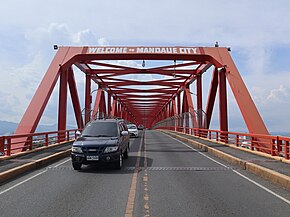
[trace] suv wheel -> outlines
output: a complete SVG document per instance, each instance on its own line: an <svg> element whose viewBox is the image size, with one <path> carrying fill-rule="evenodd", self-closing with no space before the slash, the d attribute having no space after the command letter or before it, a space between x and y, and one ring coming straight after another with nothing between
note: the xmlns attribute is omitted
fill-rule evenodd
<svg viewBox="0 0 290 217"><path fill-rule="evenodd" d="M82 163L81 165L81 163L73 162L72 165L75 171L76 170L81 170Z"/></svg>
<svg viewBox="0 0 290 217"><path fill-rule="evenodd" d="M121 152L119 156L119 160L115 162L115 165L116 169L121 169L122 167L123 162L122 151Z"/></svg>

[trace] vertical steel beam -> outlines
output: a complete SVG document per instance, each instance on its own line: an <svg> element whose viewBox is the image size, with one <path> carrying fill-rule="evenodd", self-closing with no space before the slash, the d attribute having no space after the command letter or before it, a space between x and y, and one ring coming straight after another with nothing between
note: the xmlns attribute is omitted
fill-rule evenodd
<svg viewBox="0 0 290 217"><path fill-rule="evenodd" d="M91 75L90 73L86 73L86 77L85 90L85 124L87 124L90 120L91 116L90 118L91 112L91 104L92 100L91 93Z"/></svg>
<svg viewBox="0 0 290 217"><path fill-rule="evenodd" d="M77 88L75 80L74 73L72 68L71 66L68 70L68 83L71 97L74 110L76 122L79 129L83 129L84 126L80 103L78 95Z"/></svg>
<svg viewBox="0 0 290 217"><path fill-rule="evenodd" d="M111 94L112 93L108 92L108 96L107 105L108 116L111 116L112 107L111 102Z"/></svg>
<svg viewBox="0 0 290 217"><path fill-rule="evenodd" d="M176 100L175 97L172 101L172 104L173 116L177 116L178 112L177 114L176 101Z"/></svg>
<svg viewBox="0 0 290 217"><path fill-rule="evenodd" d="M178 124L177 111L176 104L176 100L174 97L172 100L172 106L174 121L174 130L177 131Z"/></svg>
<svg viewBox="0 0 290 217"><path fill-rule="evenodd" d="M58 120L58 131L62 131L66 129L67 110L67 92L68 74L68 70L66 70L60 73L59 97L59 101ZM65 133L59 133L58 136L58 141L61 142L65 140Z"/></svg>
<svg viewBox="0 0 290 217"><path fill-rule="evenodd" d="M102 99L103 113L105 119L107 116L107 109L105 95L105 91L102 91Z"/></svg>
<svg viewBox="0 0 290 217"><path fill-rule="evenodd" d="M196 80L197 84L196 82L197 100L197 118L198 128L203 128L202 125L203 112L202 105L202 74L197 74Z"/></svg>
<svg viewBox="0 0 290 217"><path fill-rule="evenodd" d="M209 93L207 102L206 111L206 117L204 121L204 127L205 129L209 129L209 128L211 121L213 109L215 101L217 91L218 83L218 70L216 67L213 72L212 77Z"/></svg>
<svg viewBox="0 0 290 217"><path fill-rule="evenodd" d="M60 76L59 95L59 103L58 122L58 130L65 130L66 128L66 122L67 104L67 93L68 75L68 70L61 72Z"/></svg>
<svg viewBox="0 0 290 217"><path fill-rule="evenodd" d="M177 113L178 115L181 114L181 100L180 91L177 95Z"/></svg>
<svg viewBox="0 0 290 217"><path fill-rule="evenodd" d="M227 94L226 83L225 68L219 70L219 108L220 126L220 130L223 131L228 131L228 124L227 105ZM224 142L227 142L227 135L223 134L222 138L220 139L224 139Z"/></svg>
<svg viewBox="0 0 290 217"><path fill-rule="evenodd" d="M92 118L93 120L97 119L97 115L99 110L100 110L100 106L101 98L103 90L100 88L98 88L98 89L94 105L93 113L92 114ZM100 113L99 111L99 115L100 117Z"/></svg>
<svg viewBox="0 0 290 217"><path fill-rule="evenodd" d="M120 101L118 101L117 110L117 117L120 117L120 119L122 114L121 113L121 105Z"/></svg>
<svg viewBox="0 0 290 217"><path fill-rule="evenodd" d="M118 117L121 118L122 118L122 103L121 105L120 101L118 101Z"/></svg>
<svg viewBox="0 0 290 217"><path fill-rule="evenodd" d="M116 116L117 108L117 103L115 99L113 97L112 108L111 113L110 113L112 118Z"/></svg>
<svg viewBox="0 0 290 217"><path fill-rule="evenodd" d="M182 110L181 126L182 127L184 131L182 132L185 132L184 127L187 127L188 124L187 119L185 116L185 113L188 112L188 105L187 103L185 91L183 91Z"/></svg>
<svg viewBox="0 0 290 217"><path fill-rule="evenodd" d="M183 91L183 96L182 109L182 113L188 112L188 108L187 103L185 91Z"/></svg>
<svg viewBox="0 0 290 217"><path fill-rule="evenodd" d="M128 120L128 111L126 107L124 109L124 119L127 120Z"/></svg>
<svg viewBox="0 0 290 217"><path fill-rule="evenodd" d="M181 116L181 97L180 93L181 95L180 91L177 95L177 107L178 121L178 127L181 127L182 125L182 120L180 114Z"/></svg>
<svg viewBox="0 0 290 217"><path fill-rule="evenodd" d="M103 89L101 92L101 96L99 104L99 118L105 118L106 116L106 108L105 97Z"/></svg>
<svg viewBox="0 0 290 217"><path fill-rule="evenodd" d="M190 92L189 87L186 87L184 91L188 107L188 111L190 114L192 121L192 127L195 128L197 127L197 123L195 113L193 104L192 99Z"/></svg>

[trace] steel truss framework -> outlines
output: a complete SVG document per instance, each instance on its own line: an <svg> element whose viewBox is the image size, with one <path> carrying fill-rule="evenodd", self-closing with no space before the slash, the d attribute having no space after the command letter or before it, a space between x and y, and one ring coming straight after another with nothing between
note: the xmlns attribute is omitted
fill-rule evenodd
<svg viewBox="0 0 290 217"><path fill-rule="evenodd" d="M58 124L58 130L65 130L67 117L67 93L69 89L78 128L83 128L86 123L93 119L104 116L120 117L137 124L143 124L150 128L158 122L170 117L189 112L192 120L193 126L199 128L209 128L216 96L219 96L219 109L220 131L228 131L227 93L226 84L228 82L250 134L268 134L267 129L231 57L227 48L223 47L59 47L57 52L26 111L17 129L15 134L34 133L58 79L60 80L59 91ZM151 68L122 66L109 62L116 60L139 60L143 61L154 60L171 60L172 64L164 66ZM73 68L73 64L84 73L86 78L85 91L85 115L83 119ZM212 78L206 108L202 108L203 103L202 80L204 72L212 72ZM143 81L136 79L141 75L163 75L162 79ZM189 85L196 81L196 89L197 105L194 106ZM92 81L98 84L97 94L92 106L91 85ZM128 75L135 75L134 79L129 79ZM176 61L185 61L176 65ZM206 115L201 115L204 110ZM208 70L211 66L212 70Z"/></svg>

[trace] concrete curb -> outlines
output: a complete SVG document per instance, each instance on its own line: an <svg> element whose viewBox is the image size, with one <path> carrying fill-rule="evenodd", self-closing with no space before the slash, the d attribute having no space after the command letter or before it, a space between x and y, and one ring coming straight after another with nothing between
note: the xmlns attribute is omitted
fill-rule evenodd
<svg viewBox="0 0 290 217"><path fill-rule="evenodd" d="M208 152L215 156L228 162L232 164L237 165L241 168L261 177L270 181L275 184L279 185L285 188L290 191L290 177L285 175L269 169L258 165L238 158L230 155L218 150L195 141L183 137L170 132L169 131L159 130L160 131L164 133L168 134L175 138L178 138L179 140L187 142L192 145L198 148Z"/></svg>
<svg viewBox="0 0 290 217"><path fill-rule="evenodd" d="M211 139L205 138L197 137L193 135L184 133L182 132L177 132L180 134L193 137L193 138L197 138L203 140L209 141L212 142L226 146L231 147L231 148L246 152L256 155L257 155L268 158L274 160L289 164L290 164L290 160L288 160L282 157L276 156L272 156L268 154L260 152L255 151L248 149L240 147L238 147L232 144L229 144L217 141L209 140ZM176 131L171 131L174 132Z"/></svg>
<svg viewBox="0 0 290 217"><path fill-rule="evenodd" d="M285 175L269 169L252 163L248 162L246 164L246 170L247 170L265 179L269 180L274 183L286 188L286 189L290 190L290 177Z"/></svg>
<svg viewBox="0 0 290 217"><path fill-rule="evenodd" d="M36 160L33 162L28 163L11 169L4 172L0 173L0 184L18 176L24 173L29 171L38 169L43 167L53 162L66 157L70 155L71 151L71 149L70 149L57 153L54 154L41 159Z"/></svg>

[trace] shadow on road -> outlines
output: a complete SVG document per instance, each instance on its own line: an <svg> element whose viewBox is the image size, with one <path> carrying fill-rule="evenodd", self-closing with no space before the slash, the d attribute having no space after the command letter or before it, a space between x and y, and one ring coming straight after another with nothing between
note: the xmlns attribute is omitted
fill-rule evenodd
<svg viewBox="0 0 290 217"><path fill-rule="evenodd" d="M137 156L129 156L129 158L128 159L123 161L123 165L122 169L118 170L119 169L115 169L113 164L105 163L99 163L87 165L83 165L81 170L77 172L83 173L87 173L106 174L129 174L134 173L136 163L137 159ZM141 172L142 167L144 166L144 162L145 158L144 157L140 157L140 162L139 167ZM147 165L148 167L152 166L153 159L147 157Z"/></svg>

